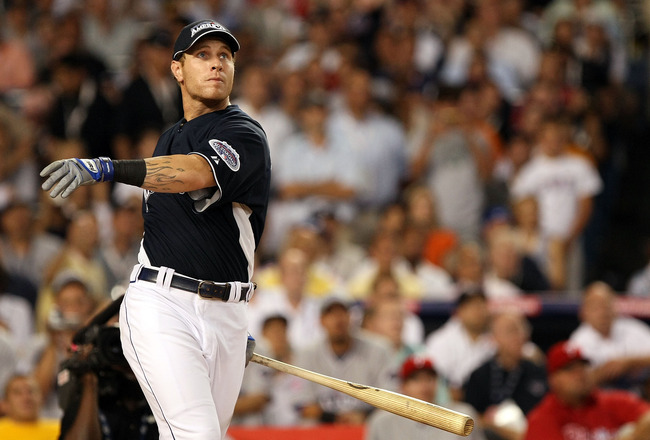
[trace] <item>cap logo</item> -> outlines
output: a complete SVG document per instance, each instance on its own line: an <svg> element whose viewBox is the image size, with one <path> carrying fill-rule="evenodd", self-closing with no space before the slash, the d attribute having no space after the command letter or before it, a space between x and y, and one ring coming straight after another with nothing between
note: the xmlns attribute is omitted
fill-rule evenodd
<svg viewBox="0 0 650 440"><path fill-rule="evenodd" d="M192 37L198 32L204 29L211 28L213 28L219 30L225 30L225 28L221 25L213 21L211 22L205 22L198 24L191 29L191 37Z"/></svg>

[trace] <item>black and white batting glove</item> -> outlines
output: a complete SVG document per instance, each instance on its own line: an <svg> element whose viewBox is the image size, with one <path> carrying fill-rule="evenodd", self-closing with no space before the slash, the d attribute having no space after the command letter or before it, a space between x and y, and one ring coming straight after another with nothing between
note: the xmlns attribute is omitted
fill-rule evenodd
<svg viewBox="0 0 650 440"><path fill-rule="evenodd" d="M53 188L50 192L50 196L55 199L60 193L63 198L67 197L81 185L89 185L101 182L113 180L114 172L114 166L112 160L106 156L94 159L83 159L75 158L59 160L52 163L43 169L40 173L40 177L48 177L46 181L41 185L44 190L49 190Z"/></svg>
<svg viewBox="0 0 650 440"><path fill-rule="evenodd" d="M245 366L247 367L254 353L255 348L256 346L256 342L249 332L247 340L246 355L246 359Z"/></svg>

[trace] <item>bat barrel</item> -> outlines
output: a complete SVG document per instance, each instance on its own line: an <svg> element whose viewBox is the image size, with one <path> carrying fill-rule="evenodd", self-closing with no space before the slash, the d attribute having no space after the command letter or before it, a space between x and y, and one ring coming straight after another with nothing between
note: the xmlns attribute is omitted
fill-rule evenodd
<svg viewBox="0 0 650 440"><path fill-rule="evenodd" d="M470 434L474 427L474 422L470 416L427 402L387 390L354 383L321 374L254 353L251 361L319 384L347 394L376 407L427 425L450 432L457 435L466 436Z"/></svg>

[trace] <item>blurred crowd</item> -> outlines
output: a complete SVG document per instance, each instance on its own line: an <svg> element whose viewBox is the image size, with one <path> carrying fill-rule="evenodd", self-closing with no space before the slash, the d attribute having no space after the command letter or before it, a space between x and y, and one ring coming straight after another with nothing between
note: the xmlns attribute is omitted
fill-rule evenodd
<svg viewBox="0 0 650 440"><path fill-rule="evenodd" d="M2 0L0 8L0 330L0 390L15 374L34 379L43 401L38 413L44 418L61 418L55 392L58 367L69 354L70 337L103 305L122 294L137 256L142 233L141 190L121 184L81 187L69 199L52 199L40 189L39 169L54 160L71 157L141 158L150 156L160 134L182 117L180 92L170 73L171 46L182 26L209 16L229 28L241 42L232 101L261 123L267 134L273 163L273 191L254 278L259 286L251 304L251 332L269 354L316 369L331 367L330 375L397 388L415 369L410 354L427 353L429 363L418 364L442 380L435 393L439 402L467 402L497 434L511 439L491 422L489 407L513 398L505 391L468 399L463 391L474 370L497 355L500 340L514 337L525 358L537 392L519 407L527 413L547 390L544 351L531 343L526 317L491 313L485 304L532 294L583 302L592 289L612 295L650 297L650 254L648 196L648 102L650 6L641 0L90 0ZM234 419L240 423L365 422L369 409L314 390L286 393L305 386L250 367ZM427 334L414 305L427 300L455 305L448 324ZM607 383L633 369L619 364L595 375L594 383ZM523 374L499 376L507 392ZM366 334L380 335L384 351L366 341ZM351 346L368 346L339 366ZM634 392L648 397L635 375ZM594 348L592 366L612 360L599 358ZM298 393L313 400L295 402Z"/></svg>

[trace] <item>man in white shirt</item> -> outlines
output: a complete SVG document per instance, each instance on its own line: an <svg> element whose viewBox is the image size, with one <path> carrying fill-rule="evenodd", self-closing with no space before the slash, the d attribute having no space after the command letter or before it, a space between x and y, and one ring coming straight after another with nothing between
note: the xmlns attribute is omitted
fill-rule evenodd
<svg viewBox="0 0 650 440"><path fill-rule="evenodd" d="M650 327L641 321L630 317L622 316L616 311L615 305L616 295L610 286L603 282L593 282L584 290L580 311L581 324L570 336L569 342L578 347L594 368L594 379L600 384L606 384L634 390L636 386L648 376L650 369Z"/></svg>
<svg viewBox="0 0 650 440"><path fill-rule="evenodd" d="M375 211L379 210L398 198L400 185L406 174L406 141L404 129L396 119L375 110L371 88L371 75L366 71L357 68L348 74L343 85L344 105L334 113L329 121L329 128L335 142L350 146L349 156L340 160L347 161L356 155L363 159L355 162L356 172L362 183L357 195L357 200L361 207Z"/></svg>
<svg viewBox="0 0 650 440"><path fill-rule="evenodd" d="M461 397L461 388L472 372L476 368L492 356L495 351L495 346L488 332L488 326L490 314L485 294L480 290L465 291L459 296L454 314L443 326L430 334L426 340L426 354L435 361L437 372L448 381L452 394L458 401Z"/></svg>
<svg viewBox="0 0 650 440"><path fill-rule="evenodd" d="M263 291L249 303L249 331L252 335L261 334L263 321L271 315L281 315L286 317L288 322L288 337L292 347L297 348L310 344L323 333L320 323L320 306L321 300L306 292L306 287L309 264L307 254L298 248L288 248L281 254L278 262L281 284L278 288Z"/></svg>

